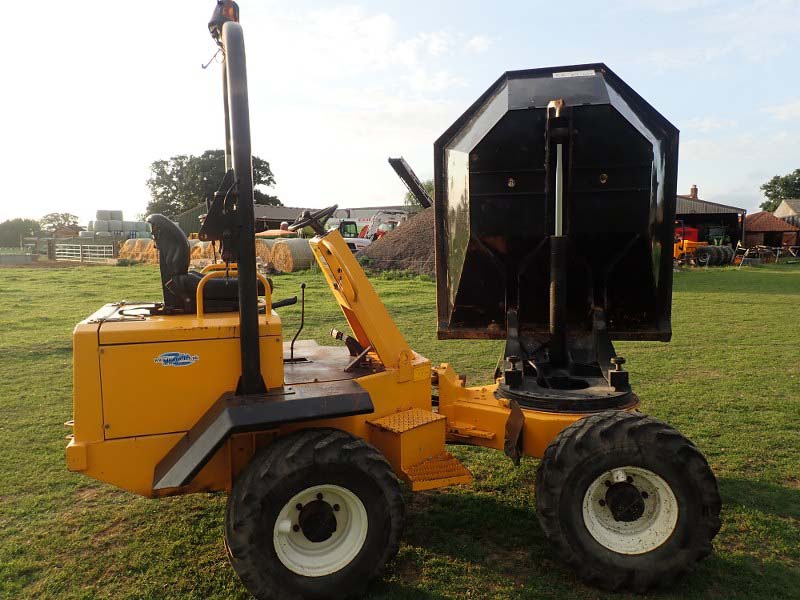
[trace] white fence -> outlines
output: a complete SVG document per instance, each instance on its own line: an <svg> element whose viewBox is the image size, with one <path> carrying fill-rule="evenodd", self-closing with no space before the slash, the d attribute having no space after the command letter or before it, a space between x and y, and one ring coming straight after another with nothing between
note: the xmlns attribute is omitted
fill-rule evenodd
<svg viewBox="0 0 800 600"><path fill-rule="evenodd" d="M90 245L68 244L56 244L55 249L56 261L95 262L104 262L114 258L113 245Z"/></svg>

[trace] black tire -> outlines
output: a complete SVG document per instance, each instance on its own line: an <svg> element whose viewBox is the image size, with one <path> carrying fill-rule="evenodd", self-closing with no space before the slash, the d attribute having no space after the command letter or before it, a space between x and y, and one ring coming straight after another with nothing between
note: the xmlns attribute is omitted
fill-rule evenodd
<svg viewBox="0 0 800 600"><path fill-rule="evenodd" d="M652 417L621 411L609 411L582 419L565 429L548 447L537 471L536 492L538 519L546 537L554 544L561 558L583 579L592 585L611 590L628 589L638 592L669 584L712 551L712 541L720 528L719 516L721 505L716 480L704 456L690 441L668 425ZM619 552L602 543L590 531L584 516L586 510L612 510L609 494L620 485L637 490L633 501L661 506L662 501L656 494L642 501L634 477L607 487L597 486L598 479L611 472L624 473L623 467L631 467L628 472L648 471L658 476L670 488L678 516L660 544L641 553ZM592 488L606 494L605 499L593 504ZM618 523L645 517L620 518L614 513L609 519ZM607 486L613 482L606 480L602 483Z"/></svg>
<svg viewBox="0 0 800 600"><path fill-rule="evenodd" d="M723 264L727 265L732 263L734 255L734 251L732 247L730 246L724 246L723 249L725 253L725 259Z"/></svg>
<svg viewBox="0 0 800 600"><path fill-rule="evenodd" d="M700 247L695 251L694 256L695 262L697 266L709 266L711 259L711 255L709 247L705 246L704 247Z"/></svg>
<svg viewBox="0 0 800 600"><path fill-rule="evenodd" d="M362 593L370 581L379 575L386 562L396 555L404 523L405 506L399 481L386 460L378 450L363 440L343 431L332 429L310 429L294 433L278 440L257 454L235 482L228 502L225 526L225 538L231 564L250 593L259 600L338 599ZM317 485L339 486L354 494L367 510L367 535L355 558L336 572L322 576L304 576L286 567L276 550L274 529L280 512L295 495ZM296 535L307 535L303 529Z"/></svg>
<svg viewBox="0 0 800 600"><path fill-rule="evenodd" d="M724 262L725 253L721 247L717 246L710 246L713 258L713 266L721 266Z"/></svg>

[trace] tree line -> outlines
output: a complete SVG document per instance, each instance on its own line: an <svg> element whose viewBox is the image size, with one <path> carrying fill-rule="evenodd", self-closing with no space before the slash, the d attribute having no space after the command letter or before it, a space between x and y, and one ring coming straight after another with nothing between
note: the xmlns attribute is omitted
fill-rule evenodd
<svg viewBox="0 0 800 600"><path fill-rule="evenodd" d="M199 155L184 154L152 162L147 183L151 197L147 207L147 214L159 213L173 217L211 199L225 175L224 150L208 150ZM0 223L0 246L18 246L22 238L35 236L43 232L52 232L64 227L77 225L78 217L69 213L51 213L37 220L22 218L11 219ZM788 174L774 176L760 187L766 199L760 206L762 210L773 212L784 199L800 198L800 168ZM253 155L254 203L261 205L283 205L278 197L267 193L265 189L275 186L275 178L267 161ZM409 191L403 200L406 205L416 204L416 200ZM432 196L433 182L429 180L422 183Z"/></svg>

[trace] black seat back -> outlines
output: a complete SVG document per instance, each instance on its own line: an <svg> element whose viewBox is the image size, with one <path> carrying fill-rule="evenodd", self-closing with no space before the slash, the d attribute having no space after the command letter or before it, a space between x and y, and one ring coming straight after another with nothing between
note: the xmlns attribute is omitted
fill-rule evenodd
<svg viewBox="0 0 800 600"><path fill-rule="evenodd" d="M196 294L199 283L203 278L203 274L197 271L189 271L191 256L191 250L187 237L178 225L163 215L153 214L147 220L151 226L156 246L159 251L159 260L164 300L164 310L169 313L196 313ZM236 277L210 279L204 287L204 304L205 312L225 312L238 310L238 282ZM259 282L258 289L260 294L264 294L264 286Z"/></svg>
<svg viewBox="0 0 800 600"><path fill-rule="evenodd" d="M163 283L175 276L185 275L189 269L191 252L188 240L186 235L177 224L161 214L155 214L148 217L147 221L151 226L154 239L159 252L159 259L162 278Z"/></svg>

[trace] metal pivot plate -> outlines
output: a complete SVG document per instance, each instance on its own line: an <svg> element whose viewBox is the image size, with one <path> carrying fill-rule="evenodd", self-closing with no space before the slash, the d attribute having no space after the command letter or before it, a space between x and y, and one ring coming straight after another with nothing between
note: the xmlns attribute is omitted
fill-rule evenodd
<svg viewBox="0 0 800 600"><path fill-rule="evenodd" d="M582 510L584 523L591 536L603 546L614 552L627 555L640 555L656 549L667 541L676 528L679 511L677 500L669 484L656 473L639 467L625 466L600 474L588 488L584 496Z"/></svg>
<svg viewBox="0 0 800 600"><path fill-rule="evenodd" d="M291 498L279 512L273 528L273 538L276 555L286 568L299 575L309 577L322 577L338 572L349 564L360 552L366 540L368 529L368 516L363 502L350 490L336 485L326 484L307 488Z"/></svg>

